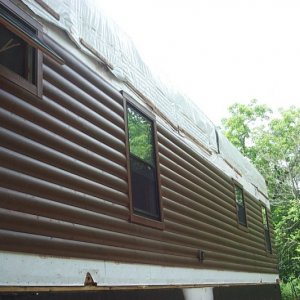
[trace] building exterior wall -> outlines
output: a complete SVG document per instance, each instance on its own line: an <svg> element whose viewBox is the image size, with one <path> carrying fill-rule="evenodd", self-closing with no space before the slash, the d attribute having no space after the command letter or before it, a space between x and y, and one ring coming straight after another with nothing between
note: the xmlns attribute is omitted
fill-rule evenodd
<svg viewBox="0 0 300 300"><path fill-rule="evenodd" d="M0 250L58 256L182 267L277 274L275 248L272 254L266 253L260 203L252 196L245 192L248 228L238 226L233 185L232 180L204 158L196 154L168 129L158 123L158 150L164 221L164 230L135 224L129 221L129 208L124 113L124 99L122 94L50 39L46 38L47 43L64 59L65 65L60 65L43 56L43 98L34 96L0 76L0 104L0 178ZM199 260L199 251L203 252L203 260Z"/></svg>

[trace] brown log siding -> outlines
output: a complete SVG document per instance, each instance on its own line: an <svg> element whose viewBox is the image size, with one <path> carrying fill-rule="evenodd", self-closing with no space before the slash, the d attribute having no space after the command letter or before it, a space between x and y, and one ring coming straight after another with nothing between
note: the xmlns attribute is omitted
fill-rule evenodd
<svg viewBox="0 0 300 300"><path fill-rule="evenodd" d="M192 151L180 139L159 124L158 129L159 156L162 187L162 201L165 229L161 230L130 223L126 161L123 98L120 93L70 54L47 37L46 42L67 62L61 66L44 57L43 70L43 99L36 97L0 77L0 103L0 230L1 250L120 261L201 268L209 268L256 272L276 273L276 259L274 246L273 256L266 254L260 204L249 194L245 192L248 226L247 231L239 229L237 222L234 192L231 180L209 162ZM198 250L204 250L204 261L200 263L197 257Z"/></svg>

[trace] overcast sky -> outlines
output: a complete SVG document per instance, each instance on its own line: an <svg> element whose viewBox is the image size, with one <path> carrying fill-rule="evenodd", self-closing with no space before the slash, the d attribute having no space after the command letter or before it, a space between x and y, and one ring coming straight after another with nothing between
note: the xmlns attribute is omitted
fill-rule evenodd
<svg viewBox="0 0 300 300"><path fill-rule="evenodd" d="M284 0L225 0L125 0L96 0L105 11L107 15L111 16L132 39L146 62L155 73L171 81L193 99L206 115L218 125L221 119L226 116L228 106L235 102L248 103L252 99L256 99L261 103L265 103L275 110L279 107L300 106L300 1Z"/></svg>

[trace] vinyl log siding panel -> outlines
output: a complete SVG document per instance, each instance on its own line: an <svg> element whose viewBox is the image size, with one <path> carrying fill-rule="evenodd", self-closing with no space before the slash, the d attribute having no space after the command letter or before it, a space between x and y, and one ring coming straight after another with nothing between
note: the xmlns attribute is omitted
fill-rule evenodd
<svg viewBox="0 0 300 300"><path fill-rule="evenodd" d="M44 57L43 72L43 95L42 99L28 93L2 78L0 83L4 88L0 90L0 178L0 249L54 255L201 268L209 268L256 272L276 272L276 259L274 255L266 255L260 205L251 195L245 193L248 223L248 231L238 228L233 184L230 179L204 159L198 156L174 135L158 125L159 158L162 187L162 201L165 230L160 230L136 224L130 222L125 139L124 100L121 94L62 48L46 37L46 41L67 63L61 66ZM204 261L200 262L197 257L199 249L204 251Z"/></svg>
<svg viewBox="0 0 300 300"><path fill-rule="evenodd" d="M258 201L245 192L245 201L247 209L248 227L246 232L238 227L237 222L234 189L231 179L209 164L204 158L198 157L186 146L167 130L160 126L158 135L162 180L162 190L164 201L166 224L166 229L174 232L210 243L198 247L205 251L205 258L217 260L224 262L233 262L244 261L245 270L249 266L262 266L276 270L276 258L266 254L263 228L261 218L261 210ZM227 246L224 250L216 250L218 246ZM251 253L256 255L254 259Z"/></svg>

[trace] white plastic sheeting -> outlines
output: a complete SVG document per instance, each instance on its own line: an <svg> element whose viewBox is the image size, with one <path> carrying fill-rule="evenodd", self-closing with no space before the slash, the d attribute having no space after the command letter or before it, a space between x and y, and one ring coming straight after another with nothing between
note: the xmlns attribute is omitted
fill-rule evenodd
<svg viewBox="0 0 300 300"><path fill-rule="evenodd" d="M91 56L97 61L107 66L120 82L124 83L148 101L180 131L187 133L200 143L194 143L187 137L182 137L190 146L203 155L203 151L197 144L201 144L206 148L210 150L212 154L206 157L226 173L242 183L245 189L256 196L257 187L262 193L267 194L266 184L263 178L247 159L242 156L239 151L219 132L219 146L220 154L217 153L216 129L214 125L192 101L172 87L166 86L152 74L141 58L130 38L113 22L101 12L92 0L43 0L46 4L59 14L60 20L56 19L33 0L22 0L46 26L50 23L65 31L69 37L83 53ZM264 197L263 201L267 202Z"/></svg>

